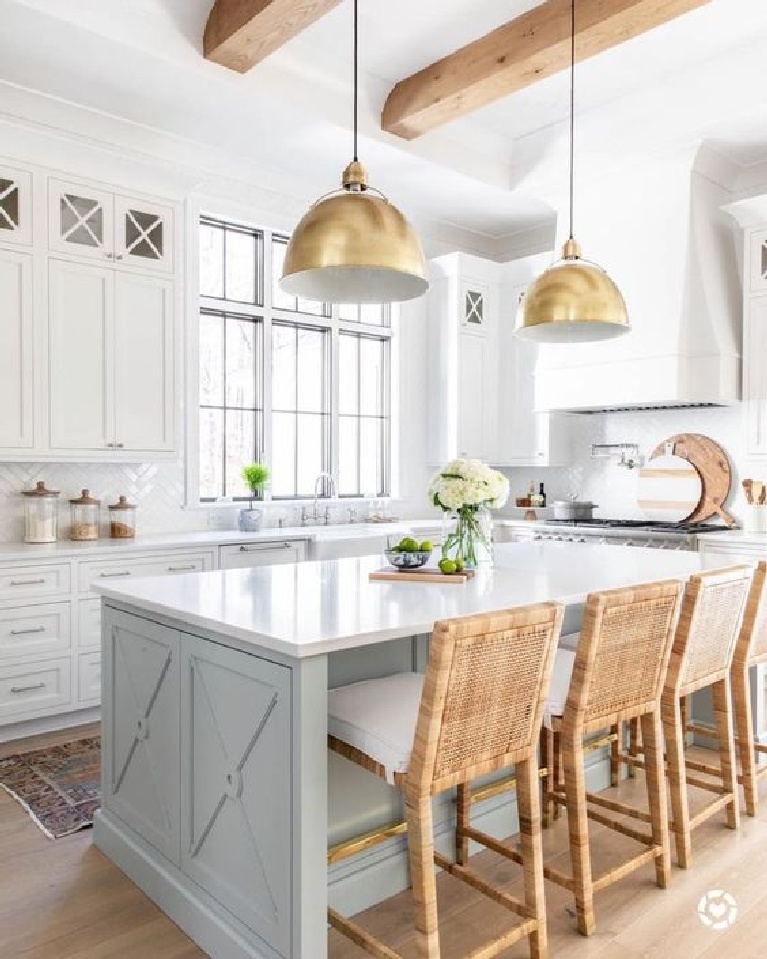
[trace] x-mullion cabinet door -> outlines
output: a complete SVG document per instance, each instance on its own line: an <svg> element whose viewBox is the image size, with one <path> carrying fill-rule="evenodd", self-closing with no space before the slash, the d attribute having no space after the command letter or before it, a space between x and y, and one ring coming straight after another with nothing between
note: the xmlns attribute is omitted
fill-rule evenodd
<svg viewBox="0 0 767 959"><path fill-rule="evenodd" d="M120 195L115 197L115 259L118 265L126 265L148 271L173 272L173 212L171 208Z"/></svg>
<svg viewBox="0 0 767 959"><path fill-rule="evenodd" d="M16 170L0 165L0 243L28 246L32 244L32 178L29 172Z"/></svg>
<svg viewBox="0 0 767 959"><path fill-rule="evenodd" d="M111 263L115 255L114 232L114 196L109 192L85 185L49 179L49 245L51 250L71 256L83 257Z"/></svg>

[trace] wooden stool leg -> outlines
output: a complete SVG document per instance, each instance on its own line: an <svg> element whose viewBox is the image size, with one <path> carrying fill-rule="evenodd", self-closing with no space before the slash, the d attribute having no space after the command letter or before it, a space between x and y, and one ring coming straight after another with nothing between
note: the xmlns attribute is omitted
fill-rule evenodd
<svg viewBox="0 0 767 959"><path fill-rule="evenodd" d="M690 720L690 700L689 696L681 697L680 707L682 727L682 736L685 747L688 745L688 727Z"/></svg>
<svg viewBox="0 0 767 959"><path fill-rule="evenodd" d="M639 728L640 724L639 719L635 718L629 721L629 755L633 757L637 757L639 752ZM632 764L628 765L629 774L629 778L635 778L636 774L636 767Z"/></svg>
<svg viewBox="0 0 767 959"><path fill-rule="evenodd" d="M684 733L682 727L682 718L679 700L673 694L664 696L662 710L668 765L668 779L671 797L676 854L678 865L684 869L688 869L691 863L691 852L689 814L684 751Z"/></svg>
<svg viewBox="0 0 767 959"><path fill-rule="evenodd" d="M546 775L542 782L542 825L546 830L550 827L554 817L555 805L546 795L554 790L556 781L555 768L554 734L550 728L544 726L541 731L540 742L541 765L546 771Z"/></svg>
<svg viewBox="0 0 767 959"><path fill-rule="evenodd" d="M553 737L553 752L554 780L555 788L560 789L564 782L562 748L562 734L559 732L554 732ZM554 820L558 820L561 815L561 804L555 801L553 815Z"/></svg>
<svg viewBox="0 0 767 959"><path fill-rule="evenodd" d="M464 832L470 825L470 788L468 784L458 784L456 799L456 862L461 865L466 865L468 859L469 841Z"/></svg>
<svg viewBox="0 0 767 959"><path fill-rule="evenodd" d="M742 773L746 812L751 817L756 816L758 808L758 794L756 780L756 759L754 745L754 734L749 679L749 669L746 663L737 662L733 665L732 676L732 694L737 736L737 743Z"/></svg>
<svg viewBox="0 0 767 959"><path fill-rule="evenodd" d="M730 829L737 829L739 825L739 801L734 749L732 717L732 702L729 677L715 683L712 688L714 704L714 710L718 733L720 757L720 765L723 787L731 797L731 801L726 805L727 824Z"/></svg>
<svg viewBox="0 0 767 959"><path fill-rule="evenodd" d="M516 768L518 805L521 843L523 859L525 902L530 911L531 916L537 920L538 924L536 931L530 936L530 951L531 959L547 959L548 955L547 929L544 886L540 799L537 771L533 762L529 760L518 764Z"/></svg>
<svg viewBox="0 0 767 959"><path fill-rule="evenodd" d="M641 723L643 742L648 803L651 816L651 830L654 843L663 850L663 855L655 860L656 878L657 885L661 888L667 888L670 878L670 848L665 775L660 711L641 716Z"/></svg>
<svg viewBox="0 0 767 959"><path fill-rule="evenodd" d="M611 726L611 734L613 738L611 745L610 770L610 776L611 786L615 787L619 784L620 778L620 762L619 755L622 745L624 728L622 721Z"/></svg>
<svg viewBox="0 0 767 959"><path fill-rule="evenodd" d="M586 937L594 932L595 924L593 901L593 889L589 843L584 757L582 735L566 731L563 736L562 751L564 767L565 792L567 803L569 838L578 929Z"/></svg>
<svg viewBox="0 0 767 959"><path fill-rule="evenodd" d="M426 795L406 799L406 814L408 829L408 842L411 878L415 907L416 942L418 959L440 959L440 948L438 926L435 871L434 862L433 817L430 796Z"/></svg>

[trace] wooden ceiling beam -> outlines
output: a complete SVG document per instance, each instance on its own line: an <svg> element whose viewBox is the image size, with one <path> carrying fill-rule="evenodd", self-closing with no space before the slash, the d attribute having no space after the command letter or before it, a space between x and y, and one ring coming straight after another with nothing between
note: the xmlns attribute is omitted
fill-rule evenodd
<svg viewBox="0 0 767 959"><path fill-rule="evenodd" d="M339 4L342 0L215 0L205 28L203 45L205 58L238 72L245 73Z"/></svg>
<svg viewBox="0 0 767 959"><path fill-rule="evenodd" d="M396 84L387 98L382 115L382 129L409 140L475 111L538 81L564 70L570 64L571 0L546 0L541 5ZM577 60L585 60L701 6L711 0L577 0Z"/></svg>

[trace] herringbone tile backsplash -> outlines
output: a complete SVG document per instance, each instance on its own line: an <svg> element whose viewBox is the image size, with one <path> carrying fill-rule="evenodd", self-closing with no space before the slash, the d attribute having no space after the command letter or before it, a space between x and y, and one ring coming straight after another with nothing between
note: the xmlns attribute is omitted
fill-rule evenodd
<svg viewBox="0 0 767 959"><path fill-rule="evenodd" d="M520 468L506 470L512 485L511 497L525 493L530 480L545 483L550 500L574 495L598 503L600 517L637 517L636 490L638 471L621 469L607 460L590 459L591 443L637 442L643 455L648 456L656 444L678 432L705 433L724 447L732 463L734 483L729 505L738 519L742 516L744 499L740 481L745 475L767 480L767 464L747 460L744 454L741 410L736 407L727 409L654 411L572 417L573 457L572 466L546 469ZM189 531L209 528L209 510L184 509L184 469L182 461L162 463L99 464L93 463L0 463L0 542L14 542L23 539L23 489L32 488L37 480L44 479L49 487L61 490L60 536L66 536L69 516L66 501L86 487L106 505L124 494L139 507L139 532ZM404 476L403 488L411 493L407 501L394 504L394 512L403 517L422 517L429 514L425 491L426 481L412 483ZM278 518L289 524L297 522L300 509L277 503L265 516L265 525L277 525ZM235 528L238 507L210 512L218 528ZM429 472L423 464L415 463L408 453L410 479ZM346 518L342 507L337 519ZM507 515L520 516L507 508Z"/></svg>

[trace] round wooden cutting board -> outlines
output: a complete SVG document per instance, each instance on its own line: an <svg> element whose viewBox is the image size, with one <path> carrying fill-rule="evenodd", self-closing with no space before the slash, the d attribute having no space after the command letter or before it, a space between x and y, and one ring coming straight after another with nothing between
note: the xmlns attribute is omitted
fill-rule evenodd
<svg viewBox="0 0 767 959"><path fill-rule="evenodd" d="M676 523L684 521L696 510L701 499L703 486L701 477L696 469L688 460L676 455L663 454L652 458L640 471L638 483L638 505L646 517L653 521Z"/></svg>
<svg viewBox="0 0 767 959"><path fill-rule="evenodd" d="M664 455L668 444L672 444L674 455L687 459L698 471L702 480L702 494L698 506L688 518L689 522L703 522L718 514L728 525L734 525L735 521L723 506L730 493L732 481L731 467L726 453L718 444L705 435L684 433L672 436L657 446L653 452L652 457Z"/></svg>

